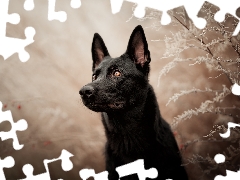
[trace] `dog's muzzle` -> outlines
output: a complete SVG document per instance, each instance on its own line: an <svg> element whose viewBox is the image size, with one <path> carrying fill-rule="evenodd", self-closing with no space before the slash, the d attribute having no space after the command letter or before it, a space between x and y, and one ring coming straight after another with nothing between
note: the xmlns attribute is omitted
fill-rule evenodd
<svg viewBox="0 0 240 180"><path fill-rule="evenodd" d="M106 94L104 94L105 98L104 100L100 98L102 96L97 95L96 92L97 91L93 86L89 85L85 85L80 89L79 93L82 99L83 104L89 108L90 109L94 111L100 112L104 112L110 110L118 110L123 108L125 104L125 101L117 100L113 99L115 98L108 99L110 98L106 98Z"/></svg>
<svg viewBox="0 0 240 180"><path fill-rule="evenodd" d="M94 88L92 86L88 85L84 86L83 86L79 92L79 93L83 99L89 98L88 99L92 97L94 92Z"/></svg>

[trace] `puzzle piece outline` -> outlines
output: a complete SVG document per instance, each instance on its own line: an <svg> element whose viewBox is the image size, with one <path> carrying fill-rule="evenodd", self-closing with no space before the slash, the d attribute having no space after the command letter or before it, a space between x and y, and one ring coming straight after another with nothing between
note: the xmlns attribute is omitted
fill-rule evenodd
<svg viewBox="0 0 240 180"><path fill-rule="evenodd" d="M116 170L119 175L119 178L135 174L139 175L138 176L139 180L145 180L147 177L153 179L157 177L158 176L158 172L156 168L152 167L152 168L146 170L144 166L144 161L143 159L139 159L133 162L117 167ZM79 171L79 173L80 177L84 180L86 180L90 177L94 177L95 180L108 180L108 171L104 171L97 174L95 174L95 170L91 169L83 169Z"/></svg>
<svg viewBox="0 0 240 180"><path fill-rule="evenodd" d="M61 165L63 170L65 171L69 171L73 168L73 164L71 160L70 161L70 157L75 156L66 150L64 149L63 149L60 156L58 158L50 159L44 159L43 163L46 170L46 172L41 174L33 175L33 169L34 169L32 165L30 164L25 164L22 168L23 172L26 176L26 178L19 180L51 180L50 178L50 174L48 166L48 164L56 161L61 160L62 161Z"/></svg>
<svg viewBox="0 0 240 180"><path fill-rule="evenodd" d="M91 177L92 177L96 180L108 180L108 171L104 171L96 174L94 169L83 169L79 171L79 176L83 179L81 180L86 180Z"/></svg>
<svg viewBox="0 0 240 180"><path fill-rule="evenodd" d="M231 178L228 180L232 179L231 180L235 179L239 179L240 177L240 168L239 171L235 172L234 171L226 170L226 176L219 175L215 176L214 180L227 180L227 178ZM217 164L222 163L226 162L225 161L225 156L222 154L216 154L214 158L214 159Z"/></svg>
<svg viewBox="0 0 240 180"><path fill-rule="evenodd" d="M240 170L236 172L228 170L226 170L226 176L218 175L213 179L216 180L236 180L240 178Z"/></svg>
<svg viewBox="0 0 240 180"><path fill-rule="evenodd" d="M20 18L19 14L15 13L11 14L8 14L9 0L4 0L0 1L0 53L3 57L5 61L6 60L11 56L16 53L18 53L19 58L21 62L25 62L29 60L30 56L28 52L24 49L28 46L34 42L34 37L36 33L35 29L32 27L26 27L25 30L25 39L14 38L6 36L6 25L9 21L10 24L17 24L20 22ZM56 0L48 0L48 20L50 21L55 20L59 20L60 22L64 22L67 20L67 16L66 12L62 11L56 12L55 9ZM34 9L34 0L25 0L24 3L24 8L26 11L30 11ZM79 8L81 5L81 0L71 0L70 4L72 8Z"/></svg>
<svg viewBox="0 0 240 180"><path fill-rule="evenodd" d="M15 53L18 53L19 58L21 62L26 62L30 57L29 53L25 51L25 47L33 43L34 42L33 38L35 34L36 33L34 28L32 27L26 27L25 29L25 33L26 39L22 39L7 37L6 34L6 26L7 22L11 23L12 24L18 24L20 20L20 18L19 14L13 13L15 14L8 14L9 0L4 0L0 1L0 50L0 55L2 55L5 61L7 59Z"/></svg>
<svg viewBox="0 0 240 180"><path fill-rule="evenodd" d="M170 23L171 19L167 12L169 10L176 8L180 6L184 6L190 19L194 22L194 24L197 28L202 29L206 26L206 20L197 16L197 14L200 10L205 1L205 0L198 1L182 0L178 0L162 1L154 2L154 0L145 1L141 0L125 0L126 1L132 2L138 4L135 10L134 15L139 18L144 16L146 7L152 8L163 12L162 13L161 23L162 25L166 25ZM231 14L236 18L240 19L236 14L236 10L240 7L240 1L236 0L224 1L212 0L208 0L208 2L217 6L221 9L215 14L214 19L219 22L223 21L226 14L227 13ZM124 0L115 0L110 0L113 14L118 13L120 10ZM236 36L240 31L240 24L238 24L232 36ZM230 8L230 13L227 9L225 8Z"/></svg>
<svg viewBox="0 0 240 180"><path fill-rule="evenodd" d="M145 180L146 178L147 177L153 179L157 177L158 177L158 173L157 169L153 167L149 169L146 170L144 166L144 161L142 158L131 163L126 164L122 166L117 167L116 170L118 173L120 178L123 177L134 174L137 174L139 179L140 180Z"/></svg>
<svg viewBox="0 0 240 180"><path fill-rule="evenodd" d="M48 19L49 21L56 20L60 21L61 22L65 22L67 19L67 13L64 11L55 11L56 1L57 0L48 0ZM25 0L24 5L24 9L27 11L31 11L33 10L35 6L34 4L34 0ZM81 0L71 0L70 4L72 8L74 8L75 9L80 8L81 4Z"/></svg>
<svg viewBox="0 0 240 180"><path fill-rule="evenodd" d="M228 122L228 127L226 132L224 133L219 133L219 135L223 138L228 138L230 135L230 130L231 132L230 128L240 127L240 125L232 122Z"/></svg>
<svg viewBox="0 0 240 180"><path fill-rule="evenodd" d="M200 1L196 1L174 0L169 0L172 2L166 1L159 1L159 2L155 4L153 0L146 1L138 0L125 0L131 2L136 3L138 4L136 8L135 7L134 15L139 18L141 18L145 16L145 8L147 7L161 11L162 11L161 24L163 25L167 25L171 22L171 18L168 14L168 11L172 9L176 8L180 6L184 6L189 18L192 19L192 20L194 24L197 28L202 29L207 26L207 21L203 18L198 16L198 13L206 2L210 3L215 6L216 6L220 5L219 9L214 16L214 20L220 23L224 21L228 13L229 14L230 14L240 21L240 17L236 15L236 11L240 6L240 1L234 0L230 0L232 3L224 1L212 0L205 1L205 0ZM113 15L114 14L118 13L121 9L124 0L110 0L112 11ZM240 94L240 85L238 85L235 81L235 83L232 88L232 93L235 95L239 96ZM233 32L232 36L237 36L240 32L240 23L238 23L234 31ZM230 13L229 11L225 9L225 7L229 7L230 4Z"/></svg>
<svg viewBox="0 0 240 180"><path fill-rule="evenodd" d="M240 96L240 87L236 82L232 87L232 93L237 96ZM240 24L240 23L239 22L239 24Z"/></svg>
<svg viewBox="0 0 240 180"><path fill-rule="evenodd" d="M1 111L2 107L2 103L0 100L0 123L4 121L9 121L11 125L11 130L7 132L0 132L0 137L3 141L9 139L13 139L13 147L15 150L19 150L23 148L24 145L20 145L19 142L16 132L17 131L23 131L27 129L28 125L26 120L22 119L21 119L16 122L13 121L12 114L10 110L6 111L5 112Z"/></svg>
<svg viewBox="0 0 240 180"><path fill-rule="evenodd" d="M15 164L15 160L12 158L14 157L8 156L3 159L0 158L0 179L2 180L6 180L5 175L3 171L3 168L10 168L14 166ZM4 163L5 161L5 165Z"/></svg>

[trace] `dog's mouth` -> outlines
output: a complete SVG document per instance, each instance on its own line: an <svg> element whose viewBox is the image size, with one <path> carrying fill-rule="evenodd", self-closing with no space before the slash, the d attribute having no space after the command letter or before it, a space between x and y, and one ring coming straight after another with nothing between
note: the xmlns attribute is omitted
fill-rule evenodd
<svg viewBox="0 0 240 180"><path fill-rule="evenodd" d="M124 104L124 102L117 102L113 103L107 105L112 109L119 109L123 108Z"/></svg>
<svg viewBox="0 0 240 180"><path fill-rule="evenodd" d="M90 109L94 111L100 112L104 112L110 110L118 110L124 108L124 105L125 103L121 101L119 102L109 103L105 103L89 102L83 101L85 106L86 106Z"/></svg>

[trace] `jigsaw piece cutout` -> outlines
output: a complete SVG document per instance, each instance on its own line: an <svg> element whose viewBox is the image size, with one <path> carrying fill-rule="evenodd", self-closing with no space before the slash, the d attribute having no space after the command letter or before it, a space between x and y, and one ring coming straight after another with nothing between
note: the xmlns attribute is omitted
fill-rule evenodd
<svg viewBox="0 0 240 180"><path fill-rule="evenodd" d="M67 20L67 16L66 12L62 11L56 12L55 10L56 0L48 0L48 20L50 21L55 20L59 20L61 22L65 22ZM71 0L70 4L72 8L79 8L81 5L81 0Z"/></svg>
<svg viewBox="0 0 240 180"><path fill-rule="evenodd" d="M240 169L236 172L228 170L226 170L226 176L218 175L213 179L216 180L225 180L236 179L240 179ZM227 132L223 134L219 133L221 137L226 138L228 138L230 135L230 128L240 127L240 125L238 124L234 124L236 123L229 122L228 124L228 128ZM222 154L216 154L214 158L214 159L217 164L224 163L226 159L226 157Z"/></svg>
<svg viewBox="0 0 240 180"><path fill-rule="evenodd" d="M33 175L33 166L29 164L25 164L22 169L27 178L24 180L44 180L42 179L46 180L50 180L50 177L48 171L45 173L44 173L37 175Z"/></svg>
<svg viewBox="0 0 240 180"><path fill-rule="evenodd" d="M219 11L215 14L214 19L219 22L222 22L224 19L226 14L228 13L234 16L239 18L236 14L236 10L240 7L240 1L237 0L235 1L230 2L226 1L213 0L209 0L207 1L219 7L220 9L220 11ZM233 36L235 36L239 33L240 29L240 24L238 24L233 34Z"/></svg>
<svg viewBox="0 0 240 180"><path fill-rule="evenodd" d="M26 62L29 58L30 57L28 53L26 52L24 48L28 45L34 42L33 38L35 34L35 29L32 27L28 27L25 29L25 33L26 39L22 39L6 37L6 23L8 22L12 24L18 24L20 20L20 16L17 14L8 14L8 10L9 0L1 0L0 3L0 55L2 55L3 56L5 60L12 55L17 52L19 56L19 58L22 62Z"/></svg>
<svg viewBox="0 0 240 180"><path fill-rule="evenodd" d="M5 177L3 170L3 168L9 168L13 167L15 163L14 159L10 156L7 157L2 160L1 159L0 157L0 179L2 180L6 180Z"/></svg>
<svg viewBox="0 0 240 180"><path fill-rule="evenodd" d="M67 18L67 16L66 12L62 11L56 12L55 10L56 0L48 0L48 20L50 21L55 20L59 20L61 22L65 22ZM35 5L34 4L34 0L25 0L24 4L24 8L26 11L30 11L34 9ZM70 4L72 8L76 8L75 9L80 7L81 5L81 0L71 0Z"/></svg>
<svg viewBox="0 0 240 180"><path fill-rule="evenodd" d="M240 179L240 170L237 172L226 170L226 176L218 175L213 179L215 180L235 180Z"/></svg>
<svg viewBox="0 0 240 180"><path fill-rule="evenodd" d="M60 165L62 165L62 169L65 171L69 171L73 168L73 164L71 160L70 159L71 156L72 158L73 154L72 154L67 151L63 149L61 155L60 154L59 158L52 160L48 161L51 162L58 160L62 160L62 164Z"/></svg>
<svg viewBox="0 0 240 180"><path fill-rule="evenodd" d="M71 7L75 9L78 8L80 8L81 4L81 0L71 0Z"/></svg>
<svg viewBox="0 0 240 180"><path fill-rule="evenodd" d="M197 13L200 9L204 1L188 1L188 3L187 4L185 0L173 0L156 2L152 0L150 1L145 1L127 0L127 1L136 3L138 4L136 8L135 7L134 15L139 18L143 17L145 14L145 7L147 7L155 9L162 11L161 23L162 25L166 25L170 23L172 18L168 15L167 11L184 5L186 10L187 10L189 16L194 22L196 27L200 28L201 29L205 27L206 23L204 19L197 17ZM111 0L112 13L116 13L120 11L123 1L124 0ZM114 2L117 1L116 3Z"/></svg>
<svg viewBox="0 0 240 180"><path fill-rule="evenodd" d="M229 180L236 179L240 179L240 170L237 172L232 171L228 170L226 170L226 176L218 175L213 179L216 180ZM215 160L217 164L222 163L226 162L225 161L225 156L221 154L217 154L216 156L215 154L214 160Z"/></svg>
<svg viewBox="0 0 240 180"><path fill-rule="evenodd" d="M147 170L145 170L144 165L144 161L142 158L131 163L121 166L117 167L116 170L118 172L119 176L119 178L134 174L137 174L139 179L140 180L145 180L147 177L153 179L157 177L158 175L158 170L157 172L156 168L151 168Z"/></svg>
<svg viewBox="0 0 240 180"><path fill-rule="evenodd" d="M208 20L209 23L212 23L213 21L221 23L223 26L221 28L225 29L225 25L227 25L227 31L234 34L235 32L237 35L236 31L236 27L238 23L239 20L238 19L236 16L237 15L227 13L225 14L223 20L219 22L215 18L218 13L221 12L220 8L217 6L213 4L208 2L209 1L205 1L203 5L198 14L198 17L201 17L207 20Z"/></svg>
<svg viewBox="0 0 240 180"><path fill-rule="evenodd" d="M91 177L92 177L96 180L108 180L108 172L106 171L100 172L102 173L95 174L95 170L91 169L82 169L82 171L81 169L79 173L80 177L84 180L86 180Z"/></svg>
<svg viewBox="0 0 240 180"><path fill-rule="evenodd" d="M232 87L232 93L235 95L240 96L240 87L236 82ZM239 24L240 24L240 23L239 22Z"/></svg>
<svg viewBox="0 0 240 180"><path fill-rule="evenodd" d="M219 135L223 138L228 138L230 135L230 128L240 127L240 125L235 123L229 122L228 123L228 127L227 132L223 133L219 133Z"/></svg>
<svg viewBox="0 0 240 180"><path fill-rule="evenodd" d="M48 0L48 20L50 21L55 20L59 20L61 22L65 22L67 18L67 16L66 12L62 11L56 12L55 9L56 0Z"/></svg>
<svg viewBox="0 0 240 180"><path fill-rule="evenodd" d="M34 9L35 5L34 4L34 0L25 0L24 4L24 8L26 11L30 11Z"/></svg>
<svg viewBox="0 0 240 180"><path fill-rule="evenodd" d="M25 145L20 145L18 139L16 132L17 131L23 131L27 129L28 125L26 121L27 120L22 119L18 121L15 123L13 120L12 116L11 111L6 111L4 112L0 111L0 123L7 120L8 121L11 123L11 130L7 132L0 132L0 136L2 140L11 139L13 139L13 148L16 150L20 150ZM2 108L2 104L0 101L0 109Z"/></svg>
<svg viewBox="0 0 240 180"><path fill-rule="evenodd" d="M214 159L217 164L222 163L226 162L225 161L225 156L221 154L216 154L214 158Z"/></svg>
<svg viewBox="0 0 240 180"><path fill-rule="evenodd" d="M62 168L64 171L68 171L72 169L73 168L73 164L71 160L70 159L73 155L67 151L63 149L60 156L58 158L49 160L45 159L43 162L46 170L46 172L41 174L35 175L33 175L33 166L29 164L25 164L22 169L24 173L26 176L26 178L21 180L51 180L49 171L48 164L53 162L56 161L61 160L62 162Z"/></svg>
<svg viewBox="0 0 240 180"><path fill-rule="evenodd" d="M197 28L202 29L206 26L206 20L202 18L197 16L197 14L201 8L205 1L205 0L192 1L180 0L159 1L158 3L152 0L147 1L133 0L126 0L130 2L136 3L138 4L134 12L134 15L139 18L143 17L145 13L145 7L147 7L155 9L162 11L162 15L161 22L162 25L166 25L170 23L171 19L167 12L169 10L176 8L180 6L184 6L186 10L189 17L193 20L194 24ZM214 4L220 8L220 11L219 11L215 14L214 19L219 22L221 22L224 20L226 13L229 13L239 19L239 17L236 13L237 8L240 7L240 1L237 0L233 2L214 0L207 0L211 3ZM123 1L124 0L111 0L112 13L114 14L120 11ZM240 30L240 24L238 24L233 34L234 36L237 35Z"/></svg>
<svg viewBox="0 0 240 180"><path fill-rule="evenodd" d="M116 168L117 173L118 171L119 177L119 178L135 174L138 176L139 180L145 180L147 177L153 179L157 177L158 173L156 169L157 168L151 168L147 170L145 170L144 165L144 161L142 158L131 163L120 166ZM95 171L92 169L82 169L79 173L80 177L84 180L86 180L90 177L92 177L96 180L108 180L108 172L106 171L100 172L102 173L95 174Z"/></svg>

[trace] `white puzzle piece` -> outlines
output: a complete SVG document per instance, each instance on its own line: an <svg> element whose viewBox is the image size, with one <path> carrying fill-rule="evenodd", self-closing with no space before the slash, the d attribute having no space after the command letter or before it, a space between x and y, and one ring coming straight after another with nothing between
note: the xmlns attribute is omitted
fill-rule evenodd
<svg viewBox="0 0 240 180"><path fill-rule="evenodd" d="M66 12L62 11L56 12L55 9L56 0L48 0L48 20L50 21L55 20L59 20L61 22L65 22L67 18L67 16Z"/></svg>
<svg viewBox="0 0 240 180"><path fill-rule="evenodd" d="M235 123L229 122L228 123L228 127L227 132L223 133L219 133L219 135L223 138L228 138L230 135L230 128L240 127L240 125Z"/></svg>
<svg viewBox="0 0 240 180"><path fill-rule="evenodd" d="M240 96L240 87L236 82L232 87L232 93L235 95Z"/></svg>
<svg viewBox="0 0 240 180"><path fill-rule="evenodd" d="M144 16L145 12L145 7L147 7L155 9L162 11L163 14L161 19L161 23L162 25L166 25L170 23L171 22L171 18L170 17L167 13L167 11L175 8L180 6L184 6L188 14L188 15L193 21L196 27L200 29L204 28L207 22L203 19L198 17L197 15L202 6L205 1L206 0L199 0L195 1L189 0L167 0L169 1L161 0L157 1L153 0L143 1L145 0L127 0L127 1L135 3L139 4L138 5L135 10L134 15L139 18ZM217 0L209 0L207 1L217 6L221 9L220 11L216 13L215 17L214 17L216 21L221 22L224 20L226 12L227 13L229 13L239 19L240 17L236 16L236 11L239 6L240 8L240 1L238 0L221 1ZM123 1L124 0L111 0L112 13L116 13L120 11ZM233 34L234 36L238 34L240 30L240 26L239 23ZM116 3L114 2L117 1Z"/></svg>
<svg viewBox="0 0 240 180"><path fill-rule="evenodd" d="M35 5L34 4L34 0L25 0L24 4L24 8L26 11L30 11L34 9Z"/></svg>
<svg viewBox="0 0 240 180"><path fill-rule="evenodd" d="M108 180L108 172L106 171L100 172L102 173L95 174L95 170L91 169L82 169L81 171L80 169L79 175L83 180L87 180L88 178L93 177L94 179L95 180Z"/></svg>
<svg viewBox="0 0 240 180"><path fill-rule="evenodd" d="M12 116L11 111L6 111L4 112L0 111L0 119L0 123L4 121L9 121L11 124L11 130L7 132L0 132L0 137L2 140L13 139L13 147L15 150L19 150L23 148L24 145L20 145L18 139L16 132L17 131L23 131L27 129L28 125L26 121L27 120L22 119L18 121L15 123L13 120ZM2 109L2 104L0 101L0 110Z"/></svg>
<svg viewBox="0 0 240 180"><path fill-rule="evenodd" d="M0 157L0 179L2 180L6 180L3 170L3 168L9 168L13 167L15 163L14 159L10 156L7 157L2 160Z"/></svg>
<svg viewBox="0 0 240 180"><path fill-rule="evenodd" d="M71 0L71 7L75 9L80 8L81 4L81 0Z"/></svg>
<svg viewBox="0 0 240 180"><path fill-rule="evenodd" d="M134 174L137 174L139 179L140 180L145 180L147 177L153 179L157 177L158 176L158 172L156 168L151 168L147 170L144 167L144 160L142 159L140 159L133 162L116 168L116 170L118 173L120 178L123 177Z"/></svg>
<svg viewBox="0 0 240 180"><path fill-rule="evenodd" d="M22 62L26 62L29 58L30 57L28 53L26 52L24 48L30 44L34 42L33 38L35 34L35 29L32 27L28 27L25 29L25 33L26 39L22 39L6 37L6 23L8 22L12 24L18 24L20 20L20 16L17 14L8 14L8 10L9 0L1 0L0 3L0 55L2 55L3 56L5 60L9 57L15 53L18 53L19 57L19 58Z"/></svg>
<svg viewBox="0 0 240 180"><path fill-rule="evenodd" d="M234 172L232 171L226 170L226 176L218 175L213 179L216 180L236 180L240 179L240 169L238 172ZM214 160L215 160L217 164L222 163L226 162L225 161L225 156L221 154L217 154L216 156L215 154Z"/></svg>
<svg viewBox="0 0 240 180"><path fill-rule="evenodd" d="M17 14L8 14L8 8L9 0L0 0L0 54L6 59L15 53L18 53L19 58L22 62L26 62L30 57L24 48L34 42L35 29L31 27L27 27L25 30L26 39L10 38L6 36L6 23L8 22L12 24L18 24L20 20L20 16ZM204 28L206 24L205 19L197 17L198 12L205 0L192 1L190 0L171 0L167 1L163 0L158 1L154 0L142 1L144 0L127 0L138 4L134 13L138 17L143 17L145 13L145 6L163 11L161 22L164 25L170 23L171 19L167 12L169 10L184 5L185 8L189 16L193 21L196 27L200 28ZM73 164L69 158L73 155L65 150L63 150L59 158L50 160L44 160L44 165L47 171L46 173L41 174L34 176L33 173L33 165L27 164L23 167L23 171L27 176L26 180L31 180L42 179L46 180L50 179L48 168L48 163L50 163L62 159L62 167L65 172L73 168ZM5 120L9 121L11 123L12 127L11 131L7 132L0 132L0 137L4 140L11 138L13 139L13 147L17 150L21 149L24 146L19 144L16 132L17 130L24 131L28 126L26 120L20 120L15 123L12 119L12 115L10 111L4 112L0 111L0 123ZM122 177L132 174L137 173L140 179L145 179L146 177L153 178L157 177L157 172L155 168L147 170L144 169L144 164L143 160L139 160L117 168L118 174ZM235 12L238 7L240 7L240 1L238 0L221 1L217 0L209 0L210 3L214 4L220 8L220 11L216 13L215 20L220 21L224 19L226 13L229 13L239 19ZM54 20L58 20L64 23L67 19L67 14L63 11L55 12L55 8L56 0L48 0L48 17L49 21ZM86 170L86 169L79 172L80 177L84 178L91 177L91 176L97 179L103 178L103 179L107 178L108 172L106 171L96 174L94 170ZM14 164L14 159L10 156L2 160L0 158L0 179L6 180L1 168L11 168ZM121 8L123 0L111 0L112 12L117 13ZM220 176L216 176L215 180L226 179L235 179L234 173L240 180L240 170L238 173L232 172L227 170L227 177ZM24 7L25 11L30 11L34 9L34 0L25 0ZM78 8L82 5L80 0L71 0L70 4L72 8ZM239 96L239 85L235 84L232 88L232 93ZM229 128L232 127L239 126L233 123L228 126L228 130L225 134L225 138L229 136ZM232 35L237 35L240 29L239 23ZM221 163L225 160L216 160L217 163ZM222 158L222 156L216 156L216 159ZM0 108L2 108L2 104L0 102Z"/></svg>
<svg viewBox="0 0 240 180"><path fill-rule="evenodd" d="M60 156L58 158L49 160L45 159L43 162L46 170L46 172L41 174L35 175L33 175L33 166L29 164L25 164L22 169L24 173L26 176L26 178L21 180L51 180L50 177L49 169L48 168L48 164L58 160L61 160L62 162L62 168L64 171L68 171L72 169L73 167L72 161L70 159L73 155L66 150L63 149Z"/></svg>

